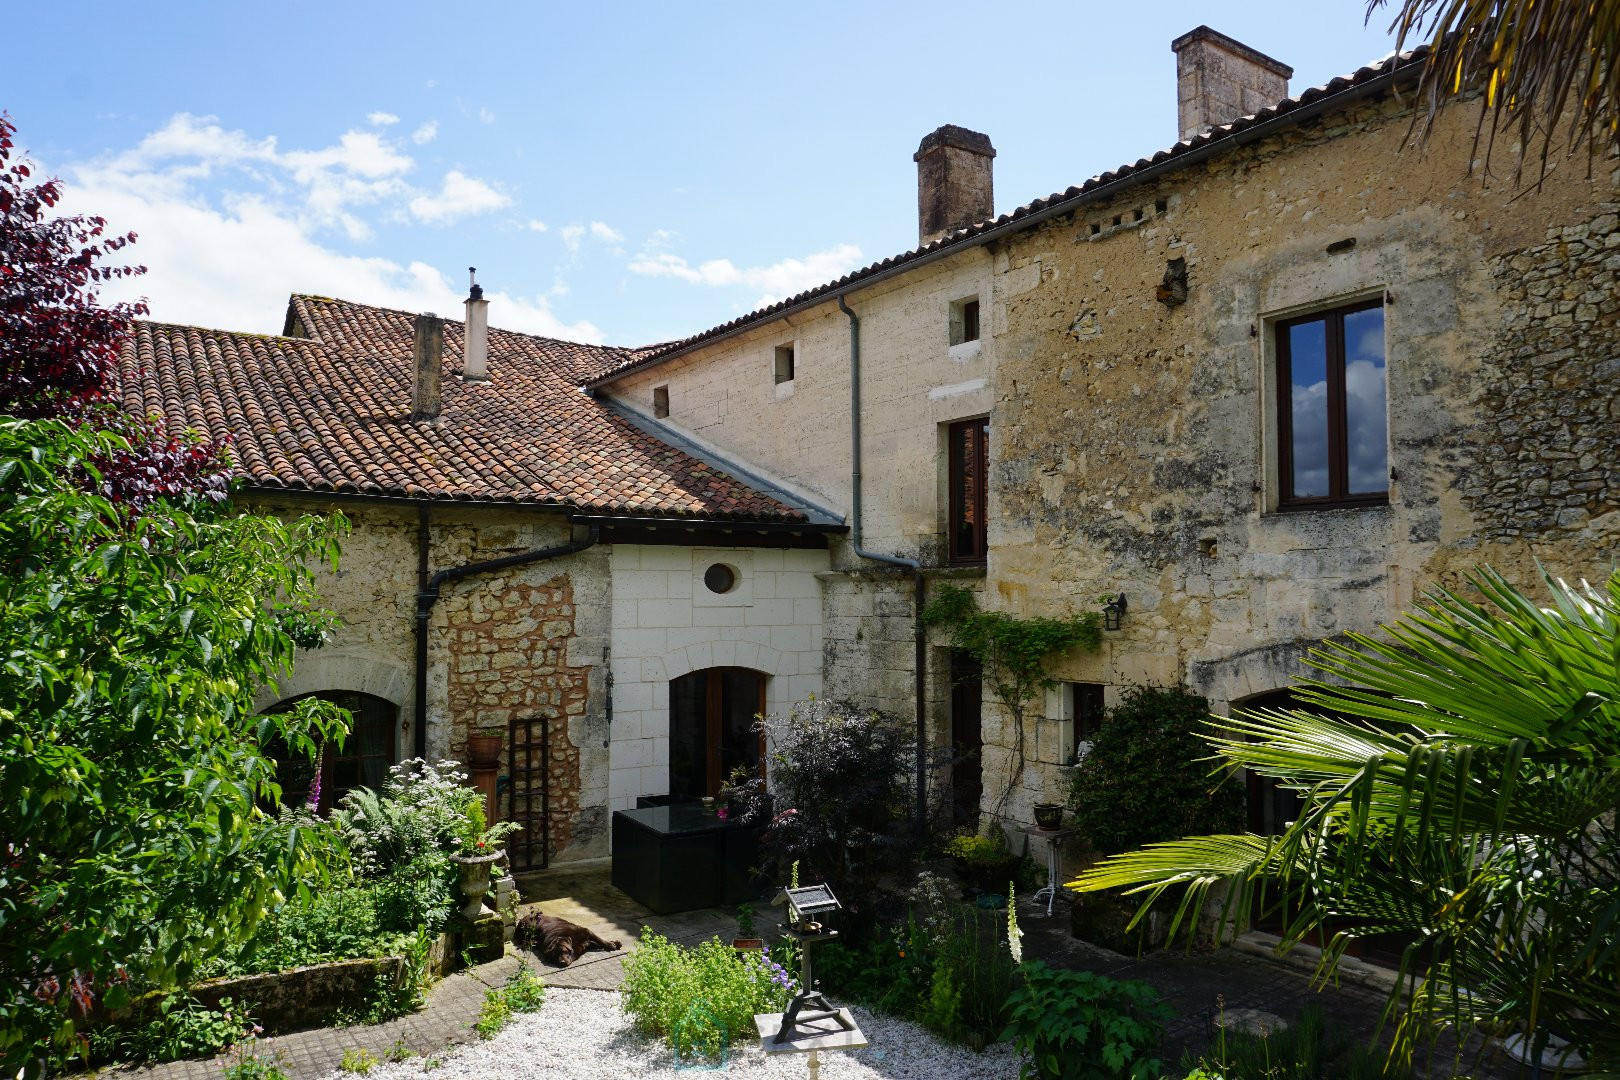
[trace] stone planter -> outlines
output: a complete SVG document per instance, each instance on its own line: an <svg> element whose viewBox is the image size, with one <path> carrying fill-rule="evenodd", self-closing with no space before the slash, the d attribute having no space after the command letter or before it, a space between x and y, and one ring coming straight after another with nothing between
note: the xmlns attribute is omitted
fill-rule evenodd
<svg viewBox="0 0 1620 1080"><path fill-rule="evenodd" d="M468 920L475 919L482 910L485 896L489 893L491 885L491 871L494 863L503 857L504 852L498 850L488 855L454 855L450 858L459 868L460 890L464 900L459 913Z"/></svg>

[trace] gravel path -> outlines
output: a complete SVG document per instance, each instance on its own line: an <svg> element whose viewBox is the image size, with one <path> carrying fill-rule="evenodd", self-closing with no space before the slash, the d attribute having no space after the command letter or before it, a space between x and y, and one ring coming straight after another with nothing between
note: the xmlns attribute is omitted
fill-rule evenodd
<svg viewBox="0 0 1620 1080"><path fill-rule="evenodd" d="M449 1051L429 1070L430 1058L381 1065L366 1074L368 1080L403 1080L427 1075L436 1080L507 1078L545 1078L549 1080L604 1080L621 1077L642 1080L690 1080L711 1071L739 1077L802 1080L807 1074L806 1055L786 1054L768 1058L752 1038L732 1046L729 1061L720 1069L677 1068L668 1044L635 1034L615 992L549 988L541 1012L520 1016L495 1038ZM1017 1061L1008 1044L997 1044L981 1054L943 1043L921 1027L856 1008L851 1010L870 1044L865 1050L821 1054L823 1080L1010 1080L1018 1075ZM326 1080L354 1080L354 1074L336 1070Z"/></svg>

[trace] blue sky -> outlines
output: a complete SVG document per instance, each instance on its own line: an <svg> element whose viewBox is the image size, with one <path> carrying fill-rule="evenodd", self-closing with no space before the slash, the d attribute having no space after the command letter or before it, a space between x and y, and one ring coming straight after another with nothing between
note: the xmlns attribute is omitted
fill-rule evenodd
<svg viewBox="0 0 1620 1080"><path fill-rule="evenodd" d="M672 4L120 3L21 6L6 19L12 35L0 97L32 159L68 183L68 206L141 233L133 258L151 269L134 283L160 320L278 333L288 293L302 291L458 317L469 265L478 265L495 326L630 346L684 336L916 245L914 148L936 126L950 122L988 133L996 147L997 213L1173 144L1176 134L1173 38L1203 22L1295 67L1293 94L1387 53L1386 16L1365 27L1361 3L1142 4L966 3Z"/></svg>

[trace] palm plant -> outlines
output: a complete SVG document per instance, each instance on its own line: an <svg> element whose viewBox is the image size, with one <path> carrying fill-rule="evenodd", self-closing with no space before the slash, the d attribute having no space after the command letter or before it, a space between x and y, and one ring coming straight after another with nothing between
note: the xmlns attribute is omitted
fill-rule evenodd
<svg viewBox="0 0 1620 1080"><path fill-rule="evenodd" d="M1384 639L1354 634L1311 653L1311 666L1348 686L1308 681L1298 696L1316 710L1269 710L1210 719L1207 737L1224 769L1250 769L1301 795L1304 808L1280 836L1222 835L1187 838L1112 857L1070 884L1081 891L1124 887L1149 903L1169 889L1186 887L1171 932L1191 932L1217 884L1225 884L1221 926L1258 903L1284 913L1284 948L1312 935L1324 940L1322 978L1356 940L1394 932L1409 940L1386 1017L1397 1017L1396 1050L1403 1059L1442 1028L1557 1033L1601 1070L1620 1071L1620 831L1620 571L1609 578L1606 593L1544 575L1554 605L1542 609L1488 568L1471 577L1480 601L1451 592L1431 593L1425 606L1384 628Z"/></svg>
<svg viewBox="0 0 1620 1080"><path fill-rule="evenodd" d="M1620 5L1610 0L1401 0L1390 28L1397 35L1397 51L1416 38L1426 38L1428 46L1419 93L1427 105L1418 122L1426 134L1441 106L1450 98L1477 86L1486 96L1478 133L1495 132L1504 120L1518 128L1519 141L1526 151L1539 144L1542 174L1560 126L1571 150L1587 144L1600 153L1613 149L1620 131ZM1368 0L1367 20L1389 1Z"/></svg>

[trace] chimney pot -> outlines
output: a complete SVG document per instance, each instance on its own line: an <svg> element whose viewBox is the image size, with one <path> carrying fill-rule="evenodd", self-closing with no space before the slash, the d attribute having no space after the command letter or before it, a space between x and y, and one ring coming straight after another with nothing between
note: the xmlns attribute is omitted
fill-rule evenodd
<svg viewBox="0 0 1620 1080"><path fill-rule="evenodd" d="M1288 83L1294 69L1203 24L1170 43L1177 58L1178 138L1187 141L1213 128L1274 105L1288 96Z"/></svg>
<svg viewBox="0 0 1620 1080"><path fill-rule="evenodd" d="M483 298L483 290L474 277L477 268L468 268L471 279L469 296L465 302L463 376L465 380L484 381L489 380L488 367L488 301Z"/></svg>
<svg viewBox="0 0 1620 1080"><path fill-rule="evenodd" d="M441 411L441 374L443 354L443 320L431 312L424 312L414 319L415 340L414 345L415 377L413 385L412 419L420 421L435 419Z"/></svg>
<svg viewBox="0 0 1620 1080"><path fill-rule="evenodd" d="M924 246L952 232L993 216L993 162L996 152L987 135L954 125L944 125L923 138L914 157L918 170L919 246Z"/></svg>

